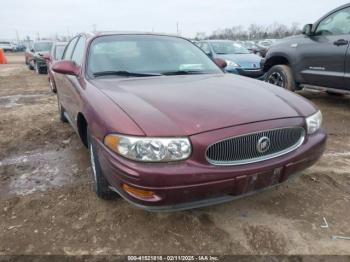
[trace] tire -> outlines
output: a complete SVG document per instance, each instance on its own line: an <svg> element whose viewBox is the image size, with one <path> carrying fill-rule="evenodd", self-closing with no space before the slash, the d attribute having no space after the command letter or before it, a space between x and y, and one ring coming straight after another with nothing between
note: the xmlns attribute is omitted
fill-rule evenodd
<svg viewBox="0 0 350 262"><path fill-rule="evenodd" d="M276 85L289 90L293 92L296 90L296 85L293 74L292 69L287 65L274 65L267 73L265 79L266 82Z"/></svg>
<svg viewBox="0 0 350 262"><path fill-rule="evenodd" d="M118 194L113 191L109 188L109 184L102 172L102 171L98 157L98 156L94 142L91 137L89 130L87 130L88 147L89 149L90 158L92 173L92 182L93 180L92 188L93 190L99 198L106 200L111 200L117 198Z"/></svg>
<svg viewBox="0 0 350 262"><path fill-rule="evenodd" d="M59 100L59 96L57 95L58 110L59 114L59 118L61 122L65 123L69 122L68 121L64 114L64 110Z"/></svg>
<svg viewBox="0 0 350 262"><path fill-rule="evenodd" d="M53 93L57 93L57 91L56 86L54 81L50 76L49 79L49 83L50 89Z"/></svg>

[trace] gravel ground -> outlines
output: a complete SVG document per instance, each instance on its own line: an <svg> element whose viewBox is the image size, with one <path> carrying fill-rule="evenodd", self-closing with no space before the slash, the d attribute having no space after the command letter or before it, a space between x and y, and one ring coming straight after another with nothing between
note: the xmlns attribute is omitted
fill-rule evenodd
<svg viewBox="0 0 350 262"><path fill-rule="evenodd" d="M313 167L305 171L303 176L294 179L272 190L267 191L229 203L195 210L173 213L149 213L135 208L121 199L109 202L98 199L90 189L90 169L88 154L68 124L61 123L58 118L56 96L49 91L47 77L28 70L24 64L24 54L9 54L9 64L0 66L0 255L23 254L160 254L327 254L350 254L350 240L332 240L332 235L350 236L350 96L331 96L324 93L305 91L299 93L323 109L324 125L329 135L327 149L323 158ZM324 217L330 226L323 229Z"/></svg>

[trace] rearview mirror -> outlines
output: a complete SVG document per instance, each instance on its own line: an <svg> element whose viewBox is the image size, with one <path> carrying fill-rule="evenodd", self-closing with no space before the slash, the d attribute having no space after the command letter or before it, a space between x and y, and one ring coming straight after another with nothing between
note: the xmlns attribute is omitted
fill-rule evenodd
<svg viewBox="0 0 350 262"><path fill-rule="evenodd" d="M307 24L303 27L302 34L309 36L313 35L312 34L312 29L313 25L311 24Z"/></svg>
<svg viewBox="0 0 350 262"><path fill-rule="evenodd" d="M53 65L52 70L57 73L63 74L72 75L78 76L80 71L80 67L75 64L74 62L66 60L62 60L62 61L57 62Z"/></svg>
<svg viewBox="0 0 350 262"><path fill-rule="evenodd" d="M222 69L226 68L227 66L227 65L226 61L220 58L214 58L213 60L215 64L221 68Z"/></svg>

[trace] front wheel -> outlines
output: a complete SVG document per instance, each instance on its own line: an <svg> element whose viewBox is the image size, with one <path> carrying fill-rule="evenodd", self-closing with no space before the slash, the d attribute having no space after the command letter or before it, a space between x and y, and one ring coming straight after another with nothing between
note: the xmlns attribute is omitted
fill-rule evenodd
<svg viewBox="0 0 350 262"><path fill-rule="evenodd" d="M90 156L91 166L92 170L93 190L99 198L106 200L108 200L115 199L118 195L117 193L113 191L109 188L109 184L105 177L104 177L100 164L97 152L95 148L94 141L93 141L89 131L88 129L87 133L88 141L88 145Z"/></svg>
<svg viewBox="0 0 350 262"><path fill-rule="evenodd" d="M296 88L295 80L294 79L292 69L287 65L274 65L267 73L265 79L265 81L271 84L276 85L294 92Z"/></svg>

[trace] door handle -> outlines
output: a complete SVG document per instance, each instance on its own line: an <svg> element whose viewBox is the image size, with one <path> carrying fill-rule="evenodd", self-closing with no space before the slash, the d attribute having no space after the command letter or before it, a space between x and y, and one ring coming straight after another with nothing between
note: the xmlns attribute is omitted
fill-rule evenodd
<svg viewBox="0 0 350 262"><path fill-rule="evenodd" d="M333 44L337 46L339 46L348 45L349 41L344 39L340 39L336 41L333 43Z"/></svg>

